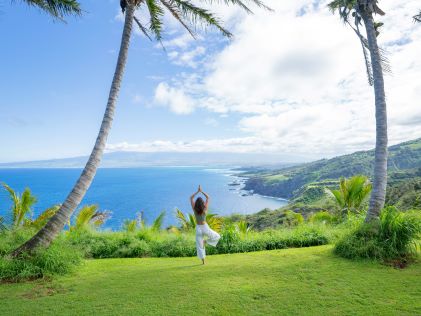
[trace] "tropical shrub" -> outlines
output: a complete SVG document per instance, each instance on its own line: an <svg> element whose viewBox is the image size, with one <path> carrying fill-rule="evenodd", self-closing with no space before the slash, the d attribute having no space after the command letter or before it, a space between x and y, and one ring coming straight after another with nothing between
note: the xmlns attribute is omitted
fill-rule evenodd
<svg viewBox="0 0 421 316"><path fill-rule="evenodd" d="M17 227L23 225L25 219L28 215L32 214L32 207L37 201L35 196L33 196L29 188L25 188L24 193L20 194L13 190L11 187L4 183L2 185L9 195L12 203L11 209L12 221L12 226Z"/></svg>
<svg viewBox="0 0 421 316"><path fill-rule="evenodd" d="M97 228L101 226L109 219L111 215L111 211L98 211L98 205L87 205L82 207L78 213L75 218L75 225L69 225L70 231L74 231L81 230L89 228Z"/></svg>
<svg viewBox="0 0 421 316"><path fill-rule="evenodd" d="M31 279L42 278L58 274L65 274L71 271L76 266L81 263L83 255L79 248L71 245L69 241L62 235L47 249L40 249L33 255L29 256L25 254L17 258L11 258L6 255L17 246L29 238L33 233L33 231L21 229L18 230L6 230L0 234L0 281L18 281Z"/></svg>
<svg viewBox="0 0 421 316"><path fill-rule="evenodd" d="M357 175L348 179L342 178L340 179L339 188L338 190L329 190L334 197L340 209L341 215L345 215L349 216L350 213L360 213L362 210L362 205L366 200L372 190L372 186L367 177L363 175Z"/></svg>
<svg viewBox="0 0 421 316"><path fill-rule="evenodd" d="M421 215L419 211L400 212L394 207L386 207L381 214L379 220L368 223L363 223L346 235L336 243L334 250L335 253L343 257L351 259L362 258L377 259L375 260L405 262L416 254L417 249L420 245L421 233Z"/></svg>
<svg viewBox="0 0 421 316"><path fill-rule="evenodd" d="M338 222L338 218L330 213L326 211L321 211L313 214L308 218L309 222L314 223L333 224Z"/></svg>
<svg viewBox="0 0 421 316"><path fill-rule="evenodd" d="M304 218L302 215L302 214L294 212L290 210L288 210L284 212L284 216L285 216L283 223L286 226L296 226L301 224L304 222Z"/></svg>

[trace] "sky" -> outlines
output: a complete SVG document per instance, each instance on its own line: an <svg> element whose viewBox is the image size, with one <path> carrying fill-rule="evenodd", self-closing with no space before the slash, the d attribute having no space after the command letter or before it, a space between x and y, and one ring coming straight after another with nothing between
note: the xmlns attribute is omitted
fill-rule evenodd
<svg viewBox="0 0 421 316"><path fill-rule="evenodd" d="M107 151L172 152L205 152L276 153L302 160L311 160L373 148L375 141L374 97L366 78L361 47L355 33L327 9L327 1L305 0L284 1L265 0L274 13L251 6L254 12L253 16L233 6L212 6L213 10L235 37L229 41L211 28L199 27L197 39L193 39L168 14L164 18L165 24L163 46L150 41L137 31L133 34L128 61L112 130L108 142ZM89 154L94 143L106 104L121 37L123 18L117 0L81 0L84 15L79 18L68 18L66 23L56 22L46 15L17 1L0 0L0 38L2 42L0 52L0 162L23 161L70 157ZM411 17L421 8L418 0L403 1L380 1L381 7L388 15L375 19L385 23L378 40L391 63L392 73L385 76L386 86L390 145L421 137L421 24L414 24ZM142 9L136 14L147 23L147 14Z"/></svg>

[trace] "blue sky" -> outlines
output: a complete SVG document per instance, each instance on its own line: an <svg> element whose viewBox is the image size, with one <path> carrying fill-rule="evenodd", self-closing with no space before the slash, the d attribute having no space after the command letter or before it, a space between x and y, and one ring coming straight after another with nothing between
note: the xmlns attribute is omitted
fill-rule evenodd
<svg viewBox="0 0 421 316"><path fill-rule="evenodd" d="M267 0L276 13L258 10L254 16L249 16L233 8L216 7L216 12L237 36L230 43L211 31L199 32L199 41L192 41L168 16L165 43L166 51L139 34L134 35L108 150L266 152L295 154L313 159L369 148L374 145L374 119L372 91L366 84L361 54L356 36L327 11L324 1L298 1L282 4L273 0ZM88 154L95 139L106 102L117 56L122 27L122 19L117 1L90 0L81 2L86 13L80 18L69 18L67 24L56 22L41 12L16 2L3 1L0 17L1 59L0 140L0 162L68 157ZM401 4L384 3L389 16L380 42L388 50L394 74L387 78L391 142L397 142L421 136L420 86L419 81L421 66L419 58L421 30L409 20L418 5L416 0Z"/></svg>
<svg viewBox="0 0 421 316"><path fill-rule="evenodd" d="M119 11L118 1L83 1L84 16L76 19L69 18L67 24L55 22L41 12L18 3L3 5L3 13L0 18L0 36L4 44L0 53L2 68L0 79L2 94L0 105L0 142L3 149L0 154L0 161L53 158L87 154L95 138L107 98L121 36L122 24L115 18ZM164 108L144 106L151 102L157 82L155 77L168 78L181 71L183 67L170 63L165 52L143 37L135 36L133 40L114 125L109 142L113 143L125 141L133 143L158 139L173 140L231 136L239 133L228 129L235 117L225 119L226 126L218 129L203 128L206 121L212 118L212 113L198 112L190 116L178 116Z"/></svg>

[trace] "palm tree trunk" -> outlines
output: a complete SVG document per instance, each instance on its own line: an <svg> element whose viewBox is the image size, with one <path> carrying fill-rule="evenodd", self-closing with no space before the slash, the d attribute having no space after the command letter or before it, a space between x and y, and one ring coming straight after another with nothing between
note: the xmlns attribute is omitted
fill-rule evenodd
<svg viewBox="0 0 421 316"><path fill-rule="evenodd" d="M376 131L376 142L374 168L373 179L373 188L370 200L368 212L366 218L367 222L379 217L381 211L384 206L386 193L387 179L388 140L387 129L387 113L385 93L383 73L380 54L377 42L376 32L372 13L364 10L362 14L366 30L370 53L373 72L374 83L375 101Z"/></svg>
<svg viewBox="0 0 421 316"><path fill-rule="evenodd" d="M62 230L65 224L69 221L72 214L84 197L95 175L104 151L109 132L111 128L118 96L126 64L133 22L135 7L133 4L128 4L126 10L125 20L120 49L117 63L109 95L108 101L96 142L91 154L85 167L75 185L63 204L57 212L39 232L28 241L12 252L12 256L18 256L24 252L33 252L37 247L41 246L48 247L53 240Z"/></svg>

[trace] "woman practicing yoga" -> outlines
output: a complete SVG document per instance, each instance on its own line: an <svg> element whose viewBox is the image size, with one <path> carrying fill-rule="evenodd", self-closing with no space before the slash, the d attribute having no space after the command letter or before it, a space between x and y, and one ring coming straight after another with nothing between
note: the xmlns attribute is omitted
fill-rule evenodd
<svg viewBox="0 0 421 316"><path fill-rule="evenodd" d="M205 259L206 255L205 248L205 243L215 247L220 239L220 235L216 232L211 229L206 222L206 214L208 209L209 199L209 195L202 191L200 184L197 192L192 195L190 199L192 208L196 219L196 238L197 256L201 259L203 264L205 264ZM195 202L194 200L195 196L201 192L206 198L205 202L202 197L198 197ZM205 236L207 239L205 240Z"/></svg>

